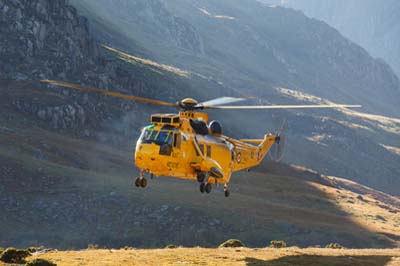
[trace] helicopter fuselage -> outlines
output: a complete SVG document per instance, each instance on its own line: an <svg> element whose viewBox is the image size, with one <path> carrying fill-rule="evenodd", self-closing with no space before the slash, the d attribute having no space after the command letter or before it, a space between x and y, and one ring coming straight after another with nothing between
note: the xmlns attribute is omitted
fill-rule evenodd
<svg viewBox="0 0 400 266"><path fill-rule="evenodd" d="M220 134L222 132L213 132L208 125L208 115L204 113L187 111L176 114L156 114L151 116L151 124L143 129L140 137L137 142L135 153L135 163L142 173L148 173L158 176L170 176L185 179L203 180L205 177L205 182L212 183L229 183L232 173L236 171L256 166L261 162L265 155L276 140L276 136L272 135L265 135L264 139L256 140L235 140ZM249 144L249 142L259 144L258 146Z"/></svg>

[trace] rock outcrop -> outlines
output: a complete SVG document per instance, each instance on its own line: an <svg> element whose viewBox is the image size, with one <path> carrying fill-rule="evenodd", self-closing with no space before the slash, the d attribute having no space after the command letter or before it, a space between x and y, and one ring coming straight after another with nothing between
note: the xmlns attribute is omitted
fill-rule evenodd
<svg viewBox="0 0 400 266"><path fill-rule="evenodd" d="M102 89L109 89L112 85L114 89L122 88L133 92L148 93L152 91L143 80L136 78L123 63L116 60L104 51L90 33L87 19L79 15L76 9L65 0L0 0L0 79L14 82L14 87L18 87L16 82L32 83L25 86L24 96L13 100L13 104L18 111L31 115L54 129L81 129L85 126L98 127L104 119L115 114L120 114L129 110L133 106L114 99L109 99L114 105L112 114L97 95L88 95L67 90L58 90L60 96L64 98L63 102L55 102L52 96L45 98L46 92L34 102L31 92L32 87L41 86L37 82L42 79L53 79L62 80L95 86ZM7 86L9 90L13 90L13 86ZM0 89L5 91L6 87ZM106 112L111 114L105 116Z"/></svg>
<svg viewBox="0 0 400 266"><path fill-rule="evenodd" d="M88 27L86 19L77 15L76 9L68 5L65 0L57 0L53 1L43 0L2 0L0 3L0 21L2 25L0 33L0 55L2 59L0 63L2 70L0 74L2 79L7 78L20 80L25 79L54 77L65 78L69 75L78 73L83 65L95 65L99 55L99 50L98 46L88 33Z"/></svg>

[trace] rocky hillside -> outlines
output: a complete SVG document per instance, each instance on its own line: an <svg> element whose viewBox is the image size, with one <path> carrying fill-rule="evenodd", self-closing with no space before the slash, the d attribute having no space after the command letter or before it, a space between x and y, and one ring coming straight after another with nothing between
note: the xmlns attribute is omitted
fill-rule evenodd
<svg viewBox="0 0 400 266"><path fill-rule="evenodd" d="M306 15L326 22L339 30L344 36L366 48L372 56L381 58L388 62L398 75L400 75L400 55L398 51L400 50L399 38L400 34L400 21L398 15L400 11L400 3L395 0L384 1L374 0L366 0L336 1L332 0L328 1L308 0L290 0L284 2L284 6L302 10Z"/></svg>
<svg viewBox="0 0 400 266"><path fill-rule="evenodd" d="M394 98L400 98L400 84L398 79L386 64L369 56L365 50L344 38L334 29L325 24L308 18L301 13L287 9L264 6L254 0L240 1L162 1L158 0L150 1L136 0L127 5L125 1L114 2L109 0L98 1L88 0L71 2L95 22L95 28L104 29L104 25L111 27L134 42L150 49L154 58L192 70L205 76L211 76L240 90L249 88L258 89L263 92L272 86L287 87L316 95L333 101L348 102L356 102L364 105L364 109L378 114L389 114L395 117L399 112L398 105ZM175 31L179 37L185 34L180 23L160 25L159 20L169 21L178 18L188 24L195 33L186 34L184 38L191 43L196 43L201 40L204 53L193 52L193 49L183 49L182 45L176 45L176 41L154 33ZM149 16L150 20L144 20L142 16Z"/></svg>
<svg viewBox="0 0 400 266"><path fill-rule="evenodd" d="M78 16L75 9L66 5L66 1L18 1L1 1L0 6L1 12L0 20L2 24L1 31L1 44L0 48L1 58L1 79L25 80L52 77L65 79L80 75L82 67L94 69L99 58L99 48L88 33L88 27L86 19Z"/></svg>
<svg viewBox="0 0 400 266"><path fill-rule="evenodd" d="M174 81L175 75L165 76L160 80L154 72L144 67L136 67L115 59L115 55L111 55L105 51L89 32L87 19L78 15L76 9L63 0L51 1L32 1L17 0L15 1L0 1L0 20L1 24L0 35L0 76L3 87L1 93L15 93L12 103L18 111L31 115L55 129L64 129L81 130L85 127L98 129L104 119L118 118L122 113L132 110L133 105L128 102L112 101L113 107L107 106L101 102L101 97L65 91L61 95L47 94L51 91L44 92L40 97L32 98L32 86L43 88L37 81L41 79L56 79L72 81L105 89L123 90L127 93L146 95L154 94L155 90L161 87L168 88L157 92L159 98L170 97L174 100L178 98L179 90L172 89L186 86L183 81ZM21 95L18 88L25 90Z"/></svg>

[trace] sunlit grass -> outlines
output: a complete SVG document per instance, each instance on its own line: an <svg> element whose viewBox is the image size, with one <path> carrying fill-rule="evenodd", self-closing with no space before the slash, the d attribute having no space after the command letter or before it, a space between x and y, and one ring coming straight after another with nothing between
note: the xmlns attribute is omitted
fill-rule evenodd
<svg viewBox="0 0 400 266"><path fill-rule="evenodd" d="M178 75L184 77L188 77L190 74L190 72L181 69L173 66L157 63L157 62L135 56L121 51L112 47L110 47L106 45L102 45L104 48L112 52L117 54L119 58L120 59L129 63L138 64L136 63L141 64L149 66L155 68L159 70L167 71Z"/></svg>
<svg viewBox="0 0 400 266"><path fill-rule="evenodd" d="M275 266L286 265L361 265L378 266L389 265L393 266L400 265L400 250L392 249L381 250L377 249L353 250L355 249L335 249L313 248L301 249L294 247L281 249L267 248L261 249L239 248L214 248L216 249L196 248L156 249L98 250L69 251L55 252L30 257L29 260L39 257L55 262L59 266L101 266L106 265L141 266L158 265L156 266L185 265L216 265L221 266L250 265L254 266L269 265Z"/></svg>

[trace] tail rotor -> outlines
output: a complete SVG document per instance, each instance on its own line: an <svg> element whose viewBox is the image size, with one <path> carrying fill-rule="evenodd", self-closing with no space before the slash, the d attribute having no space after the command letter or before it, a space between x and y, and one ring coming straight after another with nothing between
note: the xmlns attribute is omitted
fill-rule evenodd
<svg viewBox="0 0 400 266"><path fill-rule="evenodd" d="M283 159L284 155L286 140L286 133L288 125L286 118L281 124L279 128L275 131L276 141L274 145L273 145L268 154L271 161L275 162L279 162Z"/></svg>

